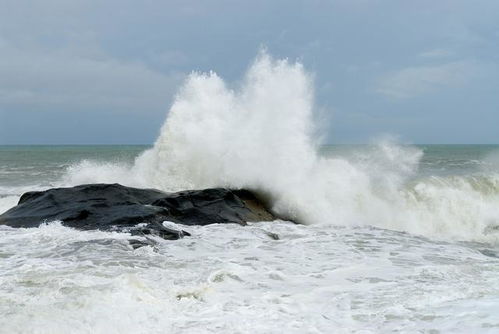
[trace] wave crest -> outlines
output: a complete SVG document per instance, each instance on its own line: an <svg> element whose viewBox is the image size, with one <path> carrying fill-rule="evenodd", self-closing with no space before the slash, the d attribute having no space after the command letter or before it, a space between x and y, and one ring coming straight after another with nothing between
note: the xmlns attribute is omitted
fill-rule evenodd
<svg viewBox="0 0 499 334"><path fill-rule="evenodd" d="M319 155L318 151L319 143L314 136L312 79L301 64L272 58L262 51L249 69L244 79L237 89L229 88L216 73L192 73L178 93L154 147L137 158L133 166L106 164L85 161L70 169L64 182L71 184L91 182L117 182L134 186L159 188L167 191L211 187L248 188L267 196L275 213L306 224L371 225L437 237L492 241L499 240L491 226L499 226L499 192L497 175L449 177L445 178L433 176L422 178L416 173L424 152L414 147L397 145L393 140L381 140L369 150L352 158Z"/></svg>

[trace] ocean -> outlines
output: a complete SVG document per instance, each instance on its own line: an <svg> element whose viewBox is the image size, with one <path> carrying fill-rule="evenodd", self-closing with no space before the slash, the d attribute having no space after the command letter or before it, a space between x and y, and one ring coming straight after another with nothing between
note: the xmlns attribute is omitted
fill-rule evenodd
<svg viewBox="0 0 499 334"><path fill-rule="evenodd" d="M334 215L304 226L283 221L255 223L248 227L224 226L188 227L192 237L176 241L159 241L157 246L133 250L127 244L126 235L95 231L83 232L64 227L56 222L36 229L0 228L0 332L5 333L185 333L270 333L391 332L499 332L499 250L497 244L499 217L499 166L496 159L499 146L465 145L426 145L400 149L417 150L422 153L417 170L395 190L408 208L396 202L385 203L394 210L406 211L381 214L366 225L361 219L349 225ZM4 211L15 204L24 191L79 184L78 180L102 168L133 166L135 159L150 146L2 146L0 150L0 211ZM321 146L320 157L343 160L362 165L380 153L377 146ZM280 240L269 240L264 231L278 233ZM372 206L384 196L382 183ZM363 210L360 198L357 210Z"/></svg>
<svg viewBox="0 0 499 334"><path fill-rule="evenodd" d="M302 66L260 55L238 88L230 90L218 75L193 73L179 91L153 146L0 146L0 213L15 205L23 192L90 183L105 182L172 191L213 187L248 188L267 200L274 213L298 223L283 220L237 225L186 226L191 236L175 241L158 240L156 245L132 249L125 233L75 230L50 221L38 228L16 229L0 225L0 333L8 333L477 333L499 333L499 145L409 145L385 136L367 145L322 145L315 127L312 80ZM277 233L279 240L268 238L268 232Z"/></svg>

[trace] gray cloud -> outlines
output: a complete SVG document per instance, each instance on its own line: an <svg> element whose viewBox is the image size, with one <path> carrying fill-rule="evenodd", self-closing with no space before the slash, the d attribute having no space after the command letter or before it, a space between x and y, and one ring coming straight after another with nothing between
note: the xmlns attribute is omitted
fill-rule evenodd
<svg viewBox="0 0 499 334"><path fill-rule="evenodd" d="M433 93L441 89L452 87L458 87L466 84L475 73L476 66L471 62L461 61L441 64L422 66L408 67L385 75L377 81L377 85L376 92L391 98L398 99L404 99L418 97L429 93Z"/></svg>
<svg viewBox="0 0 499 334"><path fill-rule="evenodd" d="M162 105L166 110L169 98L173 93L183 75L174 73L167 75L153 71L140 62L124 61L106 57L87 57L74 54L70 50L42 52L36 49L24 49L14 48L4 43L0 48L0 108L5 109L14 106L35 109L61 108L68 111L77 110L110 109L116 110L145 112L155 110Z"/></svg>
<svg viewBox="0 0 499 334"><path fill-rule="evenodd" d="M434 49L423 52L419 54L420 57L427 58L446 58L454 55L454 54L451 50L440 48L436 48L438 49Z"/></svg>
<svg viewBox="0 0 499 334"><path fill-rule="evenodd" d="M318 110L326 110L333 115L329 127L323 124L330 142L366 142L379 132L396 132L415 142L433 140L452 142L498 141L497 132L490 125L498 122L499 97L499 47L497 42L499 3L495 0L477 0L472 3L466 0L418 1L378 0L259 0L251 1L227 0L205 1L186 0L146 1L124 0L45 0L3 0L0 15L0 144L19 142L19 131L24 130L22 141L26 142L152 142L163 121L171 98L185 72L214 70L230 82L238 81L261 45L265 45L272 55L300 60L315 75ZM471 120L481 131L471 136L466 129ZM462 131L441 135L439 129L449 126ZM35 112L38 118L28 127L25 123ZM431 134L427 126L429 118L433 126ZM140 122L142 127L130 135Z"/></svg>

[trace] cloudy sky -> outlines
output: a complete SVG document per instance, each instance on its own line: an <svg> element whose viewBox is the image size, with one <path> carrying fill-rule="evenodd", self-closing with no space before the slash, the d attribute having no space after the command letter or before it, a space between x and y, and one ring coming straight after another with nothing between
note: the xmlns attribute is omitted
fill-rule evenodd
<svg viewBox="0 0 499 334"><path fill-rule="evenodd" d="M301 61L315 76L317 111L328 119L326 140L331 143L360 143L382 134L393 134L411 143L499 143L499 0L424 0L412 1L390 0L264 0L241 1L235 0L178 1L128 0L0 0L0 144L80 144L153 143L178 86L188 72L213 70L230 82L240 79L262 45L273 55Z"/></svg>

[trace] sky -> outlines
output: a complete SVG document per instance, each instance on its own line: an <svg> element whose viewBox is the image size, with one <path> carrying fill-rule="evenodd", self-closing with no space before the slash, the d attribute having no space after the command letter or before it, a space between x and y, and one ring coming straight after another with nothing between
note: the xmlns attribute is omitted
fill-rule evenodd
<svg viewBox="0 0 499 334"><path fill-rule="evenodd" d="M240 1L236 0L177 1L129 0L0 0L0 144L152 144L156 138L177 90L187 75L193 71L214 71L229 82L239 81L262 47L275 57L300 61L314 76L316 111L326 122L322 126L326 143L365 143L380 135L391 134L408 143L499 143L499 0L422 0L414 1L392 0L265 0Z"/></svg>

